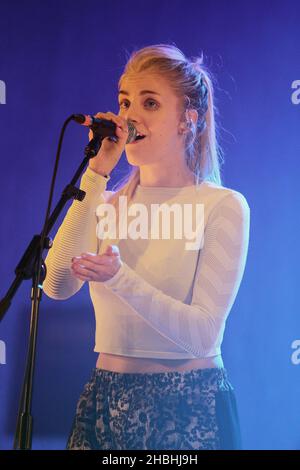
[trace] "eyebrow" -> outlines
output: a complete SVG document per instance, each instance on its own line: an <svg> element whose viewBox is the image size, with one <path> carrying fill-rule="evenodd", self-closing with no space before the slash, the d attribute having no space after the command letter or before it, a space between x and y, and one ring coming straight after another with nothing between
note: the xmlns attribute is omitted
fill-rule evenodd
<svg viewBox="0 0 300 470"><path fill-rule="evenodd" d="M151 94L160 95L159 93L154 91L148 90L142 90L140 93L140 95ZM128 96L129 94L128 92L124 90L120 90L119 93L119 94L123 94Z"/></svg>

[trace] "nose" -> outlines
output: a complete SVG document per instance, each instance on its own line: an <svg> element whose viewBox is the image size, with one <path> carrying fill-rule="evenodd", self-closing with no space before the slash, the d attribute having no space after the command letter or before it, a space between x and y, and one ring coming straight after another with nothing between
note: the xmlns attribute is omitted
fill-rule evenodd
<svg viewBox="0 0 300 470"><path fill-rule="evenodd" d="M131 103L129 108L123 113L123 117L127 120L128 120L135 124L141 122L141 117L136 105L133 104L135 103Z"/></svg>

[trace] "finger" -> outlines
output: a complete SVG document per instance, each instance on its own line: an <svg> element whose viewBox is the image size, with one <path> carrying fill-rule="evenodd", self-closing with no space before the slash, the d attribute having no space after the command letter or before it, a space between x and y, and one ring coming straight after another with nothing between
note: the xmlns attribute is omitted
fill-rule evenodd
<svg viewBox="0 0 300 470"><path fill-rule="evenodd" d="M71 273L74 278L79 278L80 280L87 281L93 280L90 276L86 274L82 274L77 271L78 270L73 269L70 271L72 271Z"/></svg>
<svg viewBox="0 0 300 470"><path fill-rule="evenodd" d="M82 276L77 273L72 273L73 277L76 278L77 278L83 281L91 281L94 279L92 279L88 276Z"/></svg>
<svg viewBox="0 0 300 470"><path fill-rule="evenodd" d="M111 247L111 251L112 249L111 253L115 255L120 255L119 249L117 245L110 245Z"/></svg>
<svg viewBox="0 0 300 470"><path fill-rule="evenodd" d="M84 253L81 256L81 261L84 265L86 260L87 261L91 263L94 263L94 265L106 265L111 263L111 259L112 261L111 255L105 253L101 255L91 255Z"/></svg>
<svg viewBox="0 0 300 470"><path fill-rule="evenodd" d="M72 257L71 262L72 260L72 264L74 261L80 261L81 260L81 256L74 256L76 257Z"/></svg>
<svg viewBox="0 0 300 470"><path fill-rule="evenodd" d="M73 263L72 268L75 271L82 275L87 275L91 276L96 274L97 276L98 272L96 268L96 265L90 262L85 262L83 265L81 261L81 263Z"/></svg>
<svg viewBox="0 0 300 470"><path fill-rule="evenodd" d="M106 113L107 117L112 119L116 124L124 130L128 129L128 123L126 120L126 119L119 115L117 115L111 112L107 112L109 113Z"/></svg>
<svg viewBox="0 0 300 470"><path fill-rule="evenodd" d="M128 129L121 127L117 125L115 132L117 137L120 139L127 139L128 137L128 133L129 133Z"/></svg>
<svg viewBox="0 0 300 470"><path fill-rule="evenodd" d="M118 247L115 245L108 245L106 249L105 255L106 254L107 254L111 256L119 255L120 253Z"/></svg>
<svg viewBox="0 0 300 470"><path fill-rule="evenodd" d="M111 112L106 112L108 113L98 113L94 116L97 117L106 119L111 120L120 128L124 131L126 132L127 131L128 133L128 124L126 120L122 117L115 114Z"/></svg>
<svg viewBox="0 0 300 470"><path fill-rule="evenodd" d="M106 250L105 254L109 255L109 256L113 254L113 249L111 245L108 245L106 249Z"/></svg>

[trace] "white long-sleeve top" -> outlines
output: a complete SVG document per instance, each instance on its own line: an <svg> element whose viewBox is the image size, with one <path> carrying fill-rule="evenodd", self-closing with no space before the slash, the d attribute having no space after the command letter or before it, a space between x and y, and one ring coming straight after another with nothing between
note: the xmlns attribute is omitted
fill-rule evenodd
<svg viewBox="0 0 300 470"><path fill-rule="evenodd" d="M95 351L119 355L152 358L183 359L214 356L220 354L226 319L235 300L245 268L249 241L250 209L245 198L240 192L208 182L179 188L167 187L146 187L138 185L132 200L128 202L128 209L133 204L141 204L151 212L151 204L178 204L183 210L185 203L194 208L200 204L204 210L202 222L204 230L199 249L187 249L187 238L173 236L168 239L138 238L101 238L98 223L103 215L103 204L108 201L110 194L106 189L108 179L87 168L81 179L80 188L87 192L83 202L73 201L54 239L54 243L46 258L47 274L43 287L45 294L54 299L67 299L79 291L84 283L71 275L71 258L85 252L104 253L108 244L118 245L123 265L112 278L104 282L88 282L96 318ZM128 217L129 222L134 219Z"/></svg>

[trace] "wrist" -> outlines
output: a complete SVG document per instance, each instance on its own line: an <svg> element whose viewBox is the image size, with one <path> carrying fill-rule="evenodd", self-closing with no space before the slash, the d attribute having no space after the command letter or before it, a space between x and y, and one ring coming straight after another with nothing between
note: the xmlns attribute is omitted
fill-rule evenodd
<svg viewBox="0 0 300 470"><path fill-rule="evenodd" d="M96 173L107 178L108 176L109 178L109 171L108 171L101 169L94 168L90 165L89 164L89 168Z"/></svg>

